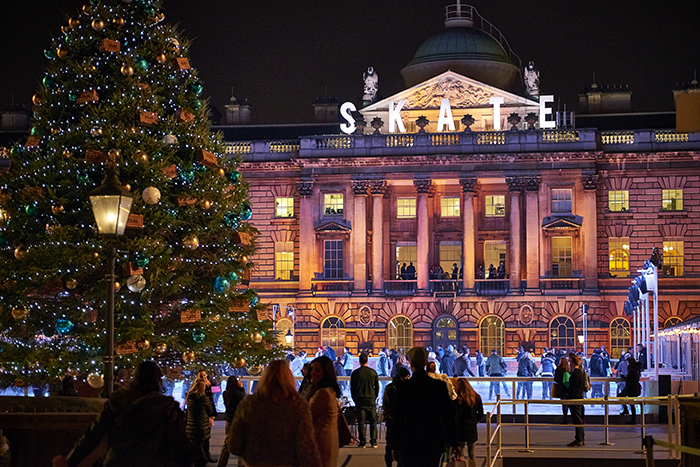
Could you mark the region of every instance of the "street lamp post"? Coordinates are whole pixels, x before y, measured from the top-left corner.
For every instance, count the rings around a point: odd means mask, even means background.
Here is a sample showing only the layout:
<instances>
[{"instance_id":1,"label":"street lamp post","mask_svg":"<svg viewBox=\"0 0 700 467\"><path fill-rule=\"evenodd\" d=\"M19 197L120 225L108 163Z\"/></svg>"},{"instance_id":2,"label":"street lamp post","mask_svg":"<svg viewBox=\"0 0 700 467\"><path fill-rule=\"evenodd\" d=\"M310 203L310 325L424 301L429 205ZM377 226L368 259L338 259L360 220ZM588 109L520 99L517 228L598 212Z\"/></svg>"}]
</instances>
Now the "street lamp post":
<instances>
[{"instance_id":1,"label":"street lamp post","mask_svg":"<svg viewBox=\"0 0 700 467\"><path fill-rule=\"evenodd\" d=\"M133 200L133 196L119 181L116 163L110 162L107 169L105 178L102 185L90 193L90 200L99 233L113 237L124 233ZM106 392L107 398L113 393L114 369L114 316L115 306L114 302L116 250L113 244L109 250L108 265L109 269L106 275L107 289L106 342L103 358Z\"/></svg>"}]
</instances>

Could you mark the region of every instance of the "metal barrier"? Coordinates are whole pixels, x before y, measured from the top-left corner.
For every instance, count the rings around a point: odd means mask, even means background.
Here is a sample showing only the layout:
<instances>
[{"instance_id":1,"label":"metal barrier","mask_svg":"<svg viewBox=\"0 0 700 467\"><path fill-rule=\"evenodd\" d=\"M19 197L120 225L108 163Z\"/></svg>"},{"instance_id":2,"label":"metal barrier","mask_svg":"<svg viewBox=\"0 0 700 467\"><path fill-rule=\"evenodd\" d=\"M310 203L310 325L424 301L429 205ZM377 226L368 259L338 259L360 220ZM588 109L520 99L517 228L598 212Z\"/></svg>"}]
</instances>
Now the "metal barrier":
<instances>
[{"instance_id":1,"label":"metal barrier","mask_svg":"<svg viewBox=\"0 0 700 467\"><path fill-rule=\"evenodd\" d=\"M494 467L498 460L502 458L502 435L501 412L501 402L500 395L498 395L494 409L496 413L496 429L492 434L492 428L491 428L493 416L493 412L486 412L486 437L487 441L486 448L486 461L488 467ZM495 437L496 441L496 451L493 453L492 445Z\"/></svg>"}]
</instances>

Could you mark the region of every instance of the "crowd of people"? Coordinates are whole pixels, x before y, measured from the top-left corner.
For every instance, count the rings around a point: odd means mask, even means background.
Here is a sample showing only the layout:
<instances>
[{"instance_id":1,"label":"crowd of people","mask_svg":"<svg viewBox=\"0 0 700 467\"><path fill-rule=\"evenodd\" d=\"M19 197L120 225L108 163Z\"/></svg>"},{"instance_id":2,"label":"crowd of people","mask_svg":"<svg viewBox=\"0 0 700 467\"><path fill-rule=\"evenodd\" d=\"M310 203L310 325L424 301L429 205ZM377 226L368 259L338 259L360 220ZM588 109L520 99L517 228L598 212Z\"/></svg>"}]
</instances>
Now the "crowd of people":
<instances>
[{"instance_id":1,"label":"crowd of people","mask_svg":"<svg viewBox=\"0 0 700 467\"><path fill-rule=\"evenodd\" d=\"M458 351L450 344L447 348L415 347L404 355L382 347L374 369L370 367L367 353L358 354L359 368L354 368L353 355L348 347L337 358L332 348L319 348L316 357L307 362L305 351L268 364L252 394L248 396L237 376L230 376L223 393L226 439L217 461L211 457L209 442L216 412L211 382L204 369L198 371L187 392L185 413L173 398L164 394L162 373L154 362L143 362L138 368L130 385L116 391L105 404L104 409L66 458L60 456L53 460L56 467L75 467L107 440L107 449L102 455L103 466L201 466L216 462L219 467L226 466L232 453L242 466L336 466L340 447L345 445L346 418L341 403L343 390L337 376L350 376L349 389L355 406L351 408L357 420L357 447L378 448L377 405L380 401L386 432L385 465L403 467L437 465L440 460L463 460L475 466L475 444L478 438L477 425L484 415L482 399L465 377L473 375L470 349L464 346ZM530 349L518 348L517 377L543 376L542 399L572 400L571 404L562 404L562 423L567 424L570 413L576 436L568 446L585 446L584 406L572 401L583 399L590 389L594 398L602 392L589 378L617 375L624 380L617 387L620 397L635 397L641 394L640 376L645 367L645 349L641 345L637 350L638 362L629 348L614 364L604 346L595 350L588 361L576 352L544 348L538 365ZM487 358L476 351L476 370L480 376L503 377L509 367L494 348ZM532 381L518 381L516 398L531 399L533 395ZM636 424L636 407L624 405L622 414L630 415L629 424ZM489 399L500 393L501 381L496 380L490 383ZM69 380L65 380L64 395L75 395ZM391 382L384 388L380 376L391 376ZM294 375L303 377L298 385Z\"/></svg>"}]
</instances>

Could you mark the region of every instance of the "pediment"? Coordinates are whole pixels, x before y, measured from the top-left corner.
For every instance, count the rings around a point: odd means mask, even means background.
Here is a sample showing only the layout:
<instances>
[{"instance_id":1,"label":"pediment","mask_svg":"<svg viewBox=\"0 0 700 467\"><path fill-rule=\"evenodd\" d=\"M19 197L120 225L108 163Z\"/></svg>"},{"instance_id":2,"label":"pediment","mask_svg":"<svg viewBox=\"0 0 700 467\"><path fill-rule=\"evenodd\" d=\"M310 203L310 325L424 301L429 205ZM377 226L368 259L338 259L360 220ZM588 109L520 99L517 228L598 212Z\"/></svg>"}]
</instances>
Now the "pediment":
<instances>
[{"instance_id":1,"label":"pediment","mask_svg":"<svg viewBox=\"0 0 700 467\"><path fill-rule=\"evenodd\" d=\"M346 233L351 231L351 226L349 221L344 219L340 220L335 220L319 221L314 227L315 232L320 233Z\"/></svg>"},{"instance_id":2,"label":"pediment","mask_svg":"<svg viewBox=\"0 0 700 467\"><path fill-rule=\"evenodd\" d=\"M389 102L398 102L405 99L403 110L417 110L440 109L442 99L448 98L452 108L482 108L493 106L489 102L490 97L504 97L504 106L531 106L535 109L540 107L538 102L497 88L459 74L451 71L447 71L439 75L364 108L363 111L388 111Z\"/></svg>"},{"instance_id":3,"label":"pediment","mask_svg":"<svg viewBox=\"0 0 700 467\"><path fill-rule=\"evenodd\" d=\"M575 229L577 230L581 228L583 220L582 216L571 215L566 216L547 216L543 218L542 224L542 228L548 230L571 229Z\"/></svg>"}]
</instances>

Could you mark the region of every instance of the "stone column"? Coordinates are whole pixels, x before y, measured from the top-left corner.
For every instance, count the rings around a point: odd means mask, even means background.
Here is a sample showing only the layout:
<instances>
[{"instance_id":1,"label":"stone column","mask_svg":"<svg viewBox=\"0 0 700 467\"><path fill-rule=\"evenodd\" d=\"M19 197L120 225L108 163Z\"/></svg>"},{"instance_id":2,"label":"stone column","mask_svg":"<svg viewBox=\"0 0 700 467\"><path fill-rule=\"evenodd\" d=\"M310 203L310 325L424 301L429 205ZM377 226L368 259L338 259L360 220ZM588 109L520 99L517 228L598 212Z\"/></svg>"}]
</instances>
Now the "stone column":
<instances>
[{"instance_id":1,"label":"stone column","mask_svg":"<svg viewBox=\"0 0 700 467\"><path fill-rule=\"evenodd\" d=\"M371 193L373 202L372 221L372 284L373 294L384 294L384 259L383 244L384 240L383 205L383 198L387 188L387 182L384 180L375 180L371 182Z\"/></svg>"},{"instance_id":2,"label":"stone column","mask_svg":"<svg viewBox=\"0 0 700 467\"><path fill-rule=\"evenodd\" d=\"M510 290L515 291L520 290L521 274L521 260L520 256L521 252L520 246L521 233L520 210L520 193L522 189L523 179L519 177L509 177L505 179L509 188L511 200L510 205L510 214L509 218L510 224L510 233L509 266Z\"/></svg>"},{"instance_id":3,"label":"stone column","mask_svg":"<svg viewBox=\"0 0 700 467\"><path fill-rule=\"evenodd\" d=\"M459 180L462 187L463 197L463 256L462 260L463 278L463 288L468 291L473 290L475 283L475 260L476 238L476 210L474 204L474 200L477 195L478 189L478 180L474 177L466 177Z\"/></svg>"},{"instance_id":4,"label":"stone column","mask_svg":"<svg viewBox=\"0 0 700 467\"><path fill-rule=\"evenodd\" d=\"M539 291L539 261L541 220L539 214L539 189L541 182L541 177L530 177L525 181L526 195L526 261L527 283L527 289Z\"/></svg>"},{"instance_id":5,"label":"stone column","mask_svg":"<svg viewBox=\"0 0 700 467\"><path fill-rule=\"evenodd\" d=\"M311 294L311 280L316 266L314 262L315 254L315 233L313 223L313 207L312 203L313 181L301 181L297 183L297 187L300 197L300 213L299 222L300 226L299 241L299 290L300 294Z\"/></svg>"},{"instance_id":6,"label":"stone column","mask_svg":"<svg viewBox=\"0 0 700 467\"><path fill-rule=\"evenodd\" d=\"M367 276L367 233L366 218L367 214L366 210L367 194L369 185L367 180L354 180L351 182L354 195L354 213L352 229L353 257L353 262L354 292L362 294L366 293Z\"/></svg>"},{"instance_id":7,"label":"stone column","mask_svg":"<svg viewBox=\"0 0 700 467\"><path fill-rule=\"evenodd\" d=\"M583 222L582 229L584 253L583 257L584 264L585 286L586 290L597 290L598 286L597 275L597 227L596 204L596 196L598 176L594 174L583 174L581 177L583 185L583 213L582 211Z\"/></svg>"},{"instance_id":8,"label":"stone column","mask_svg":"<svg viewBox=\"0 0 700 467\"><path fill-rule=\"evenodd\" d=\"M417 263L416 267L417 281L417 288L419 293L429 294L429 265L428 261L429 247L429 239L428 196L432 186L431 179L415 179L414 183L417 193Z\"/></svg>"}]
</instances>

